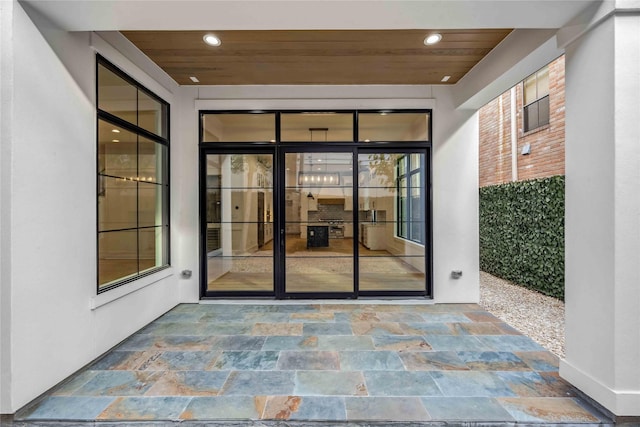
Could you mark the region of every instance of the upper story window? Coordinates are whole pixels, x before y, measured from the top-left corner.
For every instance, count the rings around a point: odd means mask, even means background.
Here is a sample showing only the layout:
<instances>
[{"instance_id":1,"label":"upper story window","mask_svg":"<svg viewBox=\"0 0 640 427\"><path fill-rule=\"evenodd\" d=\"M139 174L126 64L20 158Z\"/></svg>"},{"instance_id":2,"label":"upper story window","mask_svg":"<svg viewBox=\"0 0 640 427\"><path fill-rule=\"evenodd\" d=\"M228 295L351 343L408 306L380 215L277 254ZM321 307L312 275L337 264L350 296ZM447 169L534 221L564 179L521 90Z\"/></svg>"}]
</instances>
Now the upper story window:
<instances>
[{"instance_id":1,"label":"upper story window","mask_svg":"<svg viewBox=\"0 0 640 427\"><path fill-rule=\"evenodd\" d=\"M98 293L108 290L163 268L169 265L169 186L168 173L169 151L169 104L139 84L103 58L97 56L97 150L98 154L97 187Z\"/></svg>"},{"instance_id":2,"label":"upper story window","mask_svg":"<svg viewBox=\"0 0 640 427\"><path fill-rule=\"evenodd\" d=\"M549 102L549 67L546 66L524 80L523 85L524 109L524 132L530 131L542 126L549 124L550 113Z\"/></svg>"}]
</instances>

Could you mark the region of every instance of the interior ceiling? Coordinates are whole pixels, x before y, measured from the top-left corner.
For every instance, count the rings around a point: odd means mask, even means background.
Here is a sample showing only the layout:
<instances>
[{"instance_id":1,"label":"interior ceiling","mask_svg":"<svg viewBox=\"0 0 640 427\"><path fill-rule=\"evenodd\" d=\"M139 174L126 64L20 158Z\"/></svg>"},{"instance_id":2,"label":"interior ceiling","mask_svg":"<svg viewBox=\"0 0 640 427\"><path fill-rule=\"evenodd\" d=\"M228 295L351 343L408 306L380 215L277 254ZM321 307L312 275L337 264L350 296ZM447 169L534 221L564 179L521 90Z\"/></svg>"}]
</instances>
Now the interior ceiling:
<instances>
[{"instance_id":1,"label":"interior ceiling","mask_svg":"<svg viewBox=\"0 0 640 427\"><path fill-rule=\"evenodd\" d=\"M124 35L180 85L353 85L378 84L455 84L510 33L512 29L467 29L463 30L248 30L211 31L222 40L221 46L214 47L204 44L203 37L208 31L122 31ZM439 43L429 46L424 45L424 38L435 31L443 35ZM451 76L446 83L442 82L443 76ZM191 80L192 75L198 79L197 83Z\"/></svg>"}]
</instances>

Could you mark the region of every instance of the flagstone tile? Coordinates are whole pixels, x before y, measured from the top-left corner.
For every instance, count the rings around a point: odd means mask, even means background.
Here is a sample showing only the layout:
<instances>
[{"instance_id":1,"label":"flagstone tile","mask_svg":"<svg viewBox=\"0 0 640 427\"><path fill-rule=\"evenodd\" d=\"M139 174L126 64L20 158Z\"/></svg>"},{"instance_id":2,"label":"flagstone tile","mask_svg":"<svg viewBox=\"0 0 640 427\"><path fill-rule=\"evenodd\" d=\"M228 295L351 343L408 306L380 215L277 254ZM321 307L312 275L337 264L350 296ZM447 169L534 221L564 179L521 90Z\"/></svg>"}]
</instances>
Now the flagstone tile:
<instances>
[{"instance_id":1,"label":"flagstone tile","mask_svg":"<svg viewBox=\"0 0 640 427\"><path fill-rule=\"evenodd\" d=\"M207 322L200 324L200 330L203 335L211 336L222 335L240 335L247 334L251 331L254 326L254 323L232 322Z\"/></svg>"},{"instance_id":2,"label":"flagstone tile","mask_svg":"<svg viewBox=\"0 0 640 427\"><path fill-rule=\"evenodd\" d=\"M83 396L95 396L99 395L106 396L134 396L144 394L161 376L163 372L127 371L98 371L94 377L74 392L74 395Z\"/></svg>"},{"instance_id":3,"label":"flagstone tile","mask_svg":"<svg viewBox=\"0 0 640 427\"><path fill-rule=\"evenodd\" d=\"M471 319L460 313L421 313L423 320L421 321L429 323L464 323L471 322Z\"/></svg>"},{"instance_id":4,"label":"flagstone tile","mask_svg":"<svg viewBox=\"0 0 640 427\"><path fill-rule=\"evenodd\" d=\"M175 310L175 309L166 313L155 321L159 323L170 322L195 323L199 321L204 315L203 311L195 310Z\"/></svg>"},{"instance_id":5,"label":"flagstone tile","mask_svg":"<svg viewBox=\"0 0 640 427\"><path fill-rule=\"evenodd\" d=\"M355 335L407 335L407 328L402 327L401 323L393 322L352 322L351 326Z\"/></svg>"},{"instance_id":6,"label":"flagstone tile","mask_svg":"<svg viewBox=\"0 0 640 427\"><path fill-rule=\"evenodd\" d=\"M266 397L255 395L240 395L236 396L195 397L194 397L180 416L181 420L253 420L260 419L263 413Z\"/></svg>"},{"instance_id":7,"label":"flagstone tile","mask_svg":"<svg viewBox=\"0 0 640 427\"><path fill-rule=\"evenodd\" d=\"M431 371L432 377L442 392L444 396L455 397L509 397L516 395L495 373L486 372L464 371Z\"/></svg>"},{"instance_id":8,"label":"flagstone tile","mask_svg":"<svg viewBox=\"0 0 640 427\"><path fill-rule=\"evenodd\" d=\"M50 396L45 398L36 405L23 412L16 413L16 420L93 420L109 406L115 399L115 397L87 397L65 396Z\"/></svg>"},{"instance_id":9,"label":"flagstone tile","mask_svg":"<svg viewBox=\"0 0 640 427\"><path fill-rule=\"evenodd\" d=\"M295 382L295 371L232 371L226 381L222 388L221 395L289 395L293 394Z\"/></svg>"},{"instance_id":10,"label":"flagstone tile","mask_svg":"<svg viewBox=\"0 0 640 427\"><path fill-rule=\"evenodd\" d=\"M515 420L498 401L493 398L481 397L423 397L422 400L424 406L433 419L451 421L475 421L479 422L488 421L513 422Z\"/></svg>"},{"instance_id":11,"label":"flagstone tile","mask_svg":"<svg viewBox=\"0 0 640 427\"><path fill-rule=\"evenodd\" d=\"M290 322L312 322L317 323L328 322L335 323L335 317L333 312L295 312L290 314Z\"/></svg>"},{"instance_id":12,"label":"flagstone tile","mask_svg":"<svg viewBox=\"0 0 640 427\"><path fill-rule=\"evenodd\" d=\"M271 350L275 351L284 350L318 350L318 336L267 336L262 349L265 350Z\"/></svg>"},{"instance_id":13,"label":"flagstone tile","mask_svg":"<svg viewBox=\"0 0 640 427\"><path fill-rule=\"evenodd\" d=\"M553 376L548 373L539 374L541 373L531 372L499 372L498 375L519 397L573 397L575 394L570 386L559 378L559 376Z\"/></svg>"},{"instance_id":14,"label":"flagstone tile","mask_svg":"<svg viewBox=\"0 0 640 427\"><path fill-rule=\"evenodd\" d=\"M426 340L421 336L372 336L373 342L376 350L408 351L430 351L432 348Z\"/></svg>"},{"instance_id":15,"label":"flagstone tile","mask_svg":"<svg viewBox=\"0 0 640 427\"><path fill-rule=\"evenodd\" d=\"M544 351L544 348L528 337L524 336L508 335L500 335L498 336L478 336L477 338L484 344L496 351L509 351L513 352L530 351Z\"/></svg>"},{"instance_id":16,"label":"flagstone tile","mask_svg":"<svg viewBox=\"0 0 640 427\"><path fill-rule=\"evenodd\" d=\"M407 351L405 352L400 352L399 356L406 369L410 371L425 371L448 370L469 370L468 366L458 356L455 352L442 351L418 352Z\"/></svg>"},{"instance_id":17,"label":"flagstone tile","mask_svg":"<svg viewBox=\"0 0 640 427\"><path fill-rule=\"evenodd\" d=\"M405 335L453 335L454 333L451 324L445 323L426 323L422 322L420 323L401 323L400 325L403 329L405 331Z\"/></svg>"},{"instance_id":18,"label":"flagstone tile","mask_svg":"<svg viewBox=\"0 0 640 427\"><path fill-rule=\"evenodd\" d=\"M108 353L103 357L89 367L90 370L135 370L143 363L158 352L156 351L120 351L116 350Z\"/></svg>"},{"instance_id":19,"label":"flagstone tile","mask_svg":"<svg viewBox=\"0 0 640 427\"><path fill-rule=\"evenodd\" d=\"M499 322L501 323L494 323L494 326L500 330L499 334L510 335L523 335L520 331L504 322Z\"/></svg>"},{"instance_id":20,"label":"flagstone tile","mask_svg":"<svg viewBox=\"0 0 640 427\"><path fill-rule=\"evenodd\" d=\"M301 336L303 331L303 324L297 323L256 323L251 330L251 334L257 336Z\"/></svg>"},{"instance_id":21,"label":"flagstone tile","mask_svg":"<svg viewBox=\"0 0 640 427\"><path fill-rule=\"evenodd\" d=\"M395 422L410 421L429 421L431 417L418 397L346 397L345 400L348 421L391 421Z\"/></svg>"},{"instance_id":22,"label":"flagstone tile","mask_svg":"<svg viewBox=\"0 0 640 427\"><path fill-rule=\"evenodd\" d=\"M361 372L353 371L297 371L295 377L295 384L294 395L303 396L348 396L367 395L367 391L364 378Z\"/></svg>"},{"instance_id":23,"label":"flagstone tile","mask_svg":"<svg viewBox=\"0 0 640 427\"><path fill-rule=\"evenodd\" d=\"M255 313L246 313L244 317L246 323L287 323L290 318L290 313L280 313L272 312L274 313L266 312L259 312Z\"/></svg>"},{"instance_id":24,"label":"flagstone tile","mask_svg":"<svg viewBox=\"0 0 640 427\"><path fill-rule=\"evenodd\" d=\"M328 335L324 336L317 336L317 349L320 350L373 350L374 348L373 342L369 336L352 336Z\"/></svg>"},{"instance_id":25,"label":"flagstone tile","mask_svg":"<svg viewBox=\"0 0 640 427\"><path fill-rule=\"evenodd\" d=\"M143 334L137 333L128 338L117 347L117 350L122 351L144 351L153 349L153 347L157 340L159 340L162 338L155 337L148 334Z\"/></svg>"},{"instance_id":26,"label":"flagstone tile","mask_svg":"<svg viewBox=\"0 0 640 427\"><path fill-rule=\"evenodd\" d=\"M145 396L214 396L218 394L229 374L229 371L171 371L165 372L145 394Z\"/></svg>"},{"instance_id":27,"label":"flagstone tile","mask_svg":"<svg viewBox=\"0 0 640 427\"><path fill-rule=\"evenodd\" d=\"M211 367L211 369L222 370L247 370L251 371L260 370L274 370L278 361L279 351L223 351Z\"/></svg>"},{"instance_id":28,"label":"flagstone tile","mask_svg":"<svg viewBox=\"0 0 640 427\"><path fill-rule=\"evenodd\" d=\"M435 383L429 372L409 371L365 371L364 375L368 392L370 396L442 396L441 391Z\"/></svg>"},{"instance_id":29,"label":"flagstone tile","mask_svg":"<svg viewBox=\"0 0 640 427\"><path fill-rule=\"evenodd\" d=\"M469 311L463 313L466 317L476 322L493 322L498 323L502 322L500 319L493 315L488 312L479 310L477 311Z\"/></svg>"},{"instance_id":30,"label":"flagstone tile","mask_svg":"<svg viewBox=\"0 0 640 427\"><path fill-rule=\"evenodd\" d=\"M343 351L339 352L340 362L340 369L347 371L359 371L390 370L404 370L404 366L397 352L391 351L378 351Z\"/></svg>"},{"instance_id":31,"label":"flagstone tile","mask_svg":"<svg viewBox=\"0 0 640 427\"><path fill-rule=\"evenodd\" d=\"M488 322L475 322L471 323L456 323L450 324L454 335L499 335L503 333L494 323Z\"/></svg>"},{"instance_id":32,"label":"flagstone tile","mask_svg":"<svg viewBox=\"0 0 640 427\"><path fill-rule=\"evenodd\" d=\"M530 367L523 361L511 352L492 352L487 351L483 352L458 352L458 356L471 370L488 371L529 371Z\"/></svg>"},{"instance_id":33,"label":"flagstone tile","mask_svg":"<svg viewBox=\"0 0 640 427\"><path fill-rule=\"evenodd\" d=\"M87 383L93 379L100 371L85 370L75 374L69 379L53 389L52 396L67 396L72 395Z\"/></svg>"},{"instance_id":34,"label":"flagstone tile","mask_svg":"<svg viewBox=\"0 0 640 427\"><path fill-rule=\"evenodd\" d=\"M340 370L340 360L337 352L333 351L281 351L277 364L277 369L282 370Z\"/></svg>"},{"instance_id":35,"label":"flagstone tile","mask_svg":"<svg viewBox=\"0 0 640 427\"><path fill-rule=\"evenodd\" d=\"M487 351L492 349L489 345L482 343L476 336L464 335L457 336L453 335L449 336L445 335L438 335L436 336L428 336L427 339L428 343L434 350L441 351Z\"/></svg>"},{"instance_id":36,"label":"flagstone tile","mask_svg":"<svg viewBox=\"0 0 640 427\"><path fill-rule=\"evenodd\" d=\"M271 396L267 398L263 419L300 420L335 421L342 421L346 420L346 410L344 397L294 396Z\"/></svg>"},{"instance_id":37,"label":"flagstone tile","mask_svg":"<svg viewBox=\"0 0 640 427\"><path fill-rule=\"evenodd\" d=\"M545 351L534 351L532 352L515 352L514 354L522 360L534 370L539 371L557 372L559 368L559 358L551 352Z\"/></svg>"},{"instance_id":38,"label":"flagstone tile","mask_svg":"<svg viewBox=\"0 0 640 427\"><path fill-rule=\"evenodd\" d=\"M518 422L536 422L559 423L570 423L599 422L598 418L572 398L559 398L539 397L537 398L499 398L498 401Z\"/></svg>"},{"instance_id":39,"label":"flagstone tile","mask_svg":"<svg viewBox=\"0 0 640 427\"><path fill-rule=\"evenodd\" d=\"M212 348L218 350L261 350L265 342L265 336L248 336L238 335L236 336L220 336L212 338Z\"/></svg>"},{"instance_id":40,"label":"flagstone tile","mask_svg":"<svg viewBox=\"0 0 640 427\"><path fill-rule=\"evenodd\" d=\"M347 323L303 323L303 335L352 335L353 333L351 325Z\"/></svg>"},{"instance_id":41,"label":"flagstone tile","mask_svg":"<svg viewBox=\"0 0 640 427\"><path fill-rule=\"evenodd\" d=\"M177 419L187 406L192 398L188 397L177 397L173 396L151 397L129 396L131 397L119 397L100 414L96 419L105 420L170 420Z\"/></svg>"},{"instance_id":42,"label":"flagstone tile","mask_svg":"<svg viewBox=\"0 0 640 427\"><path fill-rule=\"evenodd\" d=\"M141 333L157 336L178 335L182 336L187 335L206 335L205 327L206 323L194 323L172 322L154 322L143 329Z\"/></svg>"},{"instance_id":43,"label":"flagstone tile","mask_svg":"<svg viewBox=\"0 0 640 427\"><path fill-rule=\"evenodd\" d=\"M154 371L177 370L207 370L219 356L220 351L163 351L154 354L138 366L137 370Z\"/></svg>"}]
</instances>

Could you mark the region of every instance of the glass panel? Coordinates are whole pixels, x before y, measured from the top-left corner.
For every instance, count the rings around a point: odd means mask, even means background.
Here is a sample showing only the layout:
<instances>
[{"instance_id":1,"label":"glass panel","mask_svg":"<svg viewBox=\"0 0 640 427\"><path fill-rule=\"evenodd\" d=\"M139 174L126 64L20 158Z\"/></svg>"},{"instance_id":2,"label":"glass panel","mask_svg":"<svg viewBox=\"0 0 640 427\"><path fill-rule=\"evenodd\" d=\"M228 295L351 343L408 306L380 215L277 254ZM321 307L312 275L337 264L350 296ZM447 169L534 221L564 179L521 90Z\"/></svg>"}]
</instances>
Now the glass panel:
<instances>
[{"instance_id":1,"label":"glass panel","mask_svg":"<svg viewBox=\"0 0 640 427\"><path fill-rule=\"evenodd\" d=\"M98 223L99 231L128 229L137 227L137 188L138 184L135 180L127 178L116 178L99 176L98 218Z\"/></svg>"},{"instance_id":2,"label":"glass panel","mask_svg":"<svg viewBox=\"0 0 640 427\"><path fill-rule=\"evenodd\" d=\"M98 150L99 174L123 178L135 178L137 175L137 135L103 120L99 120L98 135Z\"/></svg>"},{"instance_id":3,"label":"glass panel","mask_svg":"<svg viewBox=\"0 0 640 427\"><path fill-rule=\"evenodd\" d=\"M283 113L281 116L281 141L311 142L340 141L353 141L353 113L314 112L303 113Z\"/></svg>"},{"instance_id":4,"label":"glass panel","mask_svg":"<svg viewBox=\"0 0 640 427\"><path fill-rule=\"evenodd\" d=\"M537 72L537 98L541 98L549 94L549 67L545 67Z\"/></svg>"},{"instance_id":5,"label":"glass panel","mask_svg":"<svg viewBox=\"0 0 640 427\"><path fill-rule=\"evenodd\" d=\"M111 71L102 64L98 64L98 108L123 119L132 124L137 124L137 88Z\"/></svg>"},{"instance_id":6,"label":"glass panel","mask_svg":"<svg viewBox=\"0 0 640 427\"><path fill-rule=\"evenodd\" d=\"M134 276L138 273L137 230L125 231L98 233L98 260L99 288L106 286L112 282Z\"/></svg>"},{"instance_id":7,"label":"glass panel","mask_svg":"<svg viewBox=\"0 0 640 427\"><path fill-rule=\"evenodd\" d=\"M354 271L353 252L353 157L352 153L286 153L285 158L285 274L286 292L353 292L353 275Z\"/></svg>"},{"instance_id":8,"label":"glass panel","mask_svg":"<svg viewBox=\"0 0 640 427\"><path fill-rule=\"evenodd\" d=\"M203 142L275 142L276 135L275 128L275 114L204 114L202 120L202 134Z\"/></svg>"},{"instance_id":9,"label":"glass panel","mask_svg":"<svg viewBox=\"0 0 640 427\"><path fill-rule=\"evenodd\" d=\"M138 174L140 182L166 183L167 166L166 163L168 148L163 145L140 136L138 148L138 159L139 169Z\"/></svg>"},{"instance_id":10,"label":"glass panel","mask_svg":"<svg viewBox=\"0 0 640 427\"><path fill-rule=\"evenodd\" d=\"M225 155L207 155L206 239L207 257L207 280L209 291L273 291L273 198L272 175L273 163L271 155L225 154Z\"/></svg>"},{"instance_id":11,"label":"glass panel","mask_svg":"<svg viewBox=\"0 0 640 427\"><path fill-rule=\"evenodd\" d=\"M138 230L139 244L139 266L140 272L164 265L166 262L166 255L163 251L163 243L165 236L163 236L163 227L156 227L152 228L146 228Z\"/></svg>"},{"instance_id":12,"label":"glass panel","mask_svg":"<svg viewBox=\"0 0 640 427\"><path fill-rule=\"evenodd\" d=\"M399 177L395 174L406 169L407 158L411 158L413 164L424 165L424 154L385 153L383 154L360 154L358 158L359 194L363 203L358 212L359 236L359 290L364 291L424 291L426 287L425 264L425 248L395 235L406 236L409 208L416 194L420 200L421 189L420 184L422 169L418 168L410 177ZM418 214L417 228L409 227L412 231L420 232L422 219ZM408 200L408 191L411 195L412 201ZM412 188L416 182L419 188Z\"/></svg>"},{"instance_id":13,"label":"glass panel","mask_svg":"<svg viewBox=\"0 0 640 427\"><path fill-rule=\"evenodd\" d=\"M523 91L524 103L525 105L529 104L537 99L536 80L535 74L524 80L523 85Z\"/></svg>"},{"instance_id":14,"label":"glass panel","mask_svg":"<svg viewBox=\"0 0 640 427\"><path fill-rule=\"evenodd\" d=\"M145 182L138 182L138 218L140 227L157 226L163 225L164 221L163 214L163 196L164 186L157 184Z\"/></svg>"},{"instance_id":15,"label":"glass panel","mask_svg":"<svg viewBox=\"0 0 640 427\"><path fill-rule=\"evenodd\" d=\"M534 103L529 105L524 108L524 116L525 122L524 127L525 127L524 131L526 132L533 129L537 128L539 126L538 119L539 119L538 114L538 103Z\"/></svg>"},{"instance_id":16,"label":"glass panel","mask_svg":"<svg viewBox=\"0 0 640 427\"><path fill-rule=\"evenodd\" d=\"M546 96L538 101L538 121L539 126L549 124L550 114L549 100L549 96Z\"/></svg>"},{"instance_id":17,"label":"glass panel","mask_svg":"<svg viewBox=\"0 0 640 427\"><path fill-rule=\"evenodd\" d=\"M141 90L138 90L138 125L142 128L157 135L164 137L168 137L167 108L166 104L162 103L148 95Z\"/></svg>"},{"instance_id":18,"label":"glass panel","mask_svg":"<svg viewBox=\"0 0 640 427\"><path fill-rule=\"evenodd\" d=\"M359 140L364 142L375 141L424 141L428 140L428 133L429 113L360 113L358 117L359 135Z\"/></svg>"}]
</instances>

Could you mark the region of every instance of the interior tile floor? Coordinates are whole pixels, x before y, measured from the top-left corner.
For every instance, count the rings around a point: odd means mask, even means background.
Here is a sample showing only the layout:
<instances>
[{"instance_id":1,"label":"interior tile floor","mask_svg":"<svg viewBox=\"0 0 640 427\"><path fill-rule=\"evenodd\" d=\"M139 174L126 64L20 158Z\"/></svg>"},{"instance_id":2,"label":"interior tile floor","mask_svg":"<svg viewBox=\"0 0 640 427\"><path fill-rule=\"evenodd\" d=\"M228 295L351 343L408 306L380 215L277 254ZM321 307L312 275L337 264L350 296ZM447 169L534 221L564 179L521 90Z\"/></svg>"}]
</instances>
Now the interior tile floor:
<instances>
[{"instance_id":1,"label":"interior tile floor","mask_svg":"<svg viewBox=\"0 0 640 427\"><path fill-rule=\"evenodd\" d=\"M614 425L558 376L558 358L475 304L433 304L398 302L300 303L276 302L248 304L229 300L218 304L181 304L120 344L113 350L16 414L13 424L17 426L56 421L65 425L95 425L144 421L154 425L391 425L475 425L480 421L483 426L558 425L603 426Z\"/></svg>"}]
</instances>

